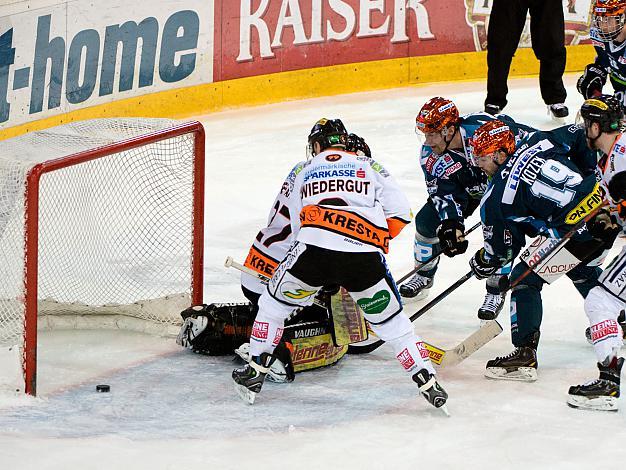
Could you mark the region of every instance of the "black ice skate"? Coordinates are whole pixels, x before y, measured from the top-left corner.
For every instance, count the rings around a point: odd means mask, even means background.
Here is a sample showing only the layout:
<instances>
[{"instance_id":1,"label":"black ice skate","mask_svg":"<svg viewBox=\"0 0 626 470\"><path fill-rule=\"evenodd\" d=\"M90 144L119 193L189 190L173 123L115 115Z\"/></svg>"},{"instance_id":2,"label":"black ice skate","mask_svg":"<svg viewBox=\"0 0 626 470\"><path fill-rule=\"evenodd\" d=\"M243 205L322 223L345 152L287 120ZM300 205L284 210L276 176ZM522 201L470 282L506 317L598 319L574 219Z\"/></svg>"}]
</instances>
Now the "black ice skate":
<instances>
[{"instance_id":1,"label":"black ice skate","mask_svg":"<svg viewBox=\"0 0 626 470\"><path fill-rule=\"evenodd\" d=\"M558 103L554 104L548 105L548 113L553 119L558 120L565 118L569 115L569 111L566 105L562 103Z\"/></svg>"},{"instance_id":2,"label":"black ice skate","mask_svg":"<svg viewBox=\"0 0 626 470\"><path fill-rule=\"evenodd\" d=\"M269 370L276 357L264 352L261 356L253 356L250 362L242 367L233 370L232 377L235 383L235 390L241 398L249 404L253 404L258 393L260 392L266 376Z\"/></svg>"},{"instance_id":3,"label":"black ice skate","mask_svg":"<svg viewBox=\"0 0 626 470\"><path fill-rule=\"evenodd\" d=\"M495 320L499 314L503 307L505 303L505 297L501 294L495 294L487 293L485 296L484 301L482 305L478 311L478 318L483 321Z\"/></svg>"},{"instance_id":4,"label":"black ice skate","mask_svg":"<svg viewBox=\"0 0 626 470\"><path fill-rule=\"evenodd\" d=\"M604 366L599 363L597 364L600 371L599 379L594 380L581 385L571 386L569 389L569 396L567 402L570 407L577 408L604 411L618 411L617 399L620 397L620 377L621 369L624 363L624 358L615 359L610 366Z\"/></svg>"},{"instance_id":5,"label":"black ice skate","mask_svg":"<svg viewBox=\"0 0 626 470\"><path fill-rule=\"evenodd\" d=\"M425 276L417 272L412 278L400 287L400 293L403 298L412 298L416 300L420 300L427 297L430 289L433 285L433 278Z\"/></svg>"},{"instance_id":6,"label":"black ice skate","mask_svg":"<svg viewBox=\"0 0 626 470\"><path fill-rule=\"evenodd\" d=\"M413 381L417 384L421 395L432 405L436 408L441 409L449 417L449 413L446 404L448 396L447 393L436 380L435 374L430 374L427 369L422 369L412 376Z\"/></svg>"},{"instance_id":7,"label":"black ice skate","mask_svg":"<svg viewBox=\"0 0 626 470\"><path fill-rule=\"evenodd\" d=\"M537 362L536 349L526 346L516 348L513 352L506 356L496 358L487 362L485 373L484 375L488 378L531 382L537 380Z\"/></svg>"}]
</instances>

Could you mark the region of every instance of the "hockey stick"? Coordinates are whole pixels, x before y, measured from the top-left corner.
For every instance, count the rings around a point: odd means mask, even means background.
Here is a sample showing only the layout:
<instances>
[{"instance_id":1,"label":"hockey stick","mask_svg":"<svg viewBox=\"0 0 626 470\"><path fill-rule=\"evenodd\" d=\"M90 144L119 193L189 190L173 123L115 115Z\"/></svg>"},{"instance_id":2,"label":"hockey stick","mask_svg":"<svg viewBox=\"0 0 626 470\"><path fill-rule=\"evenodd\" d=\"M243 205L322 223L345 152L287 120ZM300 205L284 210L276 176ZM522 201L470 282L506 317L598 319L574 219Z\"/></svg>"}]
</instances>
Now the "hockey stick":
<instances>
[{"instance_id":1,"label":"hockey stick","mask_svg":"<svg viewBox=\"0 0 626 470\"><path fill-rule=\"evenodd\" d=\"M407 279L413 275L417 272L424 266L429 263L439 258L443 253L441 250L439 253L433 256L429 259L423 262L418 263L410 272L403 276L398 280L396 282L397 286L401 284ZM473 231L478 228L481 224L481 222L478 222L464 233L464 237L468 235Z\"/></svg>"},{"instance_id":2,"label":"hockey stick","mask_svg":"<svg viewBox=\"0 0 626 470\"><path fill-rule=\"evenodd\" d=\"M239 263L234 261L232 257L228 256L225 261L224 266L234 268L242 272L250 275L260 280L262 283L266 284L270 281L270 277L258 272ZM314 304L325 309L328 308L316 298L314 298Z\"/></svg>"},{"instance_id":3,"label":"hockey stick","mask_svg":"<svg viewBox=\"0 0 626 470\"><path fill-rule=\"evenodd\" d=\"M414 315L409 318L413 321L442 300L451 292L470 278L473 274L470 272L430 302ZM439 364L443 361L447 354L458 349L463 350L467 349L462 343L452 350L447 351L429 343L425 343L429 351L429 355L433 355L433 362ZM235 261L230 256L225 259L225 266L234 268L238 270L249 274L257 278L266 283L270 280L268 277L249 268ZM348 354L356 354L367 353L372 351L384 343L381 339L370 345L355 349L352 345L348 345ZM485 339L485 343L491 339L493 338ZM326 307L318 303L318 305ZM500 332L502 331L500 326Z\"/></svg>"},{"instance_id":4,"label":"hockey stick","mask_svg":"<svg viewBox=\"0 0 626 470\"><path fill-rule=\"evenodd\" d=\"M469 271L459 279L420 309L408 318L413 322L443 300L450 294L473 276L473 271ZM385 341L380 339L379 340L369 345L358 348L352 348L352 352L349 345L349 353L356 354L368 353L375 350L385 343Z\"/></svg>"}]
</instances>

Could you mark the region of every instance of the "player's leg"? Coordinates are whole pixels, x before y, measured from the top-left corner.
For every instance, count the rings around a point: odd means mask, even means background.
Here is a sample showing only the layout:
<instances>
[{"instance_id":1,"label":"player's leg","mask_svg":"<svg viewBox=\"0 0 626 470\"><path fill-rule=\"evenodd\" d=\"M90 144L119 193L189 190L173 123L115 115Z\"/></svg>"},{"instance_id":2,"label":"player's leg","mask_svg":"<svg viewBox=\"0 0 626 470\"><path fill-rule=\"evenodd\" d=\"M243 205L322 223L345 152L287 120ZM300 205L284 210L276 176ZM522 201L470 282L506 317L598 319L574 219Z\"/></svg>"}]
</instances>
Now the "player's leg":
<instances>
[{"instance_id":1,"label":"player's leg","mask_svg":"<svg viewBox=\"0 0 626 470\"><path fill-rule=\"evenodd\" d=\"M512 289L510 304L511 330L513 344L516 348L509 355L496 358L487 362L485 375L490 378L527 381L534 381L537 377L537 350L540 334L540 327L543 315L541 292L544 281L534 273L531 273ZM511 283L529 268L525 263L519 263L512 269L511 278Z\"/></svg>"},{"instance_id":2,"label":"player's leg","mask_svg":"<svg viewBox=\"0 0 626 470\"><path fill-rule=\"evenodd\" d=\"M414 258L416 266L423 265L407 282L400 286L400 293L403 298L413 298L417 300L425 298L433 285L434 277L438 267L439 257L433 259L440 251L436 230L441 221L433 204L429 200L420 210L415 217L415 223L416 229L414 243Z\"/></svg>"},{"instance_id":3,"label":"player's leg","mask_svg":"<svg viewBox=\"0 0 626 470\"><path fill-rule=\"evenodd\" d=\"M259 311L254 322L250 339L250 360L248 364L234 370L232 376L236 384L236 390L244 400L253 403L256 395L260 392L266 376L276 358L274 352L282 337L285 319L297 308L311 305L317 292L324 283L327 261L316 251L316 247L311 247L297 242L289 251L285 258L277 268L265 291L259 301Z\"/></svg>"},{"instance_id":4,"label":"player's leg","mask_svg":"<svg viewBox=\"0 0 626 470\"><path fill-rule=\"evenodd\" d=\"M624 279L626 278L626 246L621 252L609 265L599 278L600 286L594 288L589 291L585 299L585 312L589 318L591 336L597 360L597 364L600 374L598 379L581 385L570 387L569 391L568 404L573 407L613 411L617 411L617 399L620 395L620 375L624 360L618 357L622 344L622 329L617 319L626 306Z\"/></svg>"},{"instance_id":5,"label":"player's leg","mask_svg":"<svg viewBox=\"0 0 626 470\"><path fill-rule=\"evenodd\" d=\"M566 92L562 78L566 63L566 51L564 43L564 23L563 8L561 0L542 0L531 3L530 10L531 22L530 26L533 51L540 63L539 83L542 97L545 103L550 106L550 111L554 117L563 118L570 114L564 104L566 97Z\"/></svg>"},{"instance_id":6,"label":"player's leg","mask_svg":"<svg viewBox=\"0 0 626 470\"><path fill-rule=\"evenodd\" d=\"M506 98L508 91L507 81L512 59L518 45L524 25L528 8L526 4L528 0L494 0L489 19L487 38L487 62L488 66L487 95L485 102L485 110L494 113L500 112L507 104Z\"/></svg>"},{"instance_id":7,"label":"player's leg","mask_svg":"<svg viewBox=\"0 0 626 470\"><path fill-rule=\"evenodd\" d=\"M360 306L374 333L391 346L397 359L418 386L421 394L434 406L438 408L444 405L448 395L438 383L427 350L422 341L414 332L410 320L403 311L395 283L387 267L383 256L378 253L360 253L356 256L346 257L344 262L338 267L342 272L341 284L346 288L355 301Z\"/></svg>"}]
</instances>

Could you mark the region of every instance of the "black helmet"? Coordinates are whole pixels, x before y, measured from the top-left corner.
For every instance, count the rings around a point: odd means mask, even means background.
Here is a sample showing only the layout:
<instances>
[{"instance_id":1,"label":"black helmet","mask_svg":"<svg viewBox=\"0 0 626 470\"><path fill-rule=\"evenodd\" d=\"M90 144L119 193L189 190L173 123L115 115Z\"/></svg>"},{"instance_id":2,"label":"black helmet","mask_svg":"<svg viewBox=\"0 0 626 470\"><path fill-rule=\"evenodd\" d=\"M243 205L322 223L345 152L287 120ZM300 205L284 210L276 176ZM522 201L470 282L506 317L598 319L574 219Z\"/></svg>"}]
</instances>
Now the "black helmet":
<instances>
[{"instance_id":1,"label":"black helmet","mask_svg":"<svg viewBox=\"0 0 626 470\"><path fill-rule=\"evenodd\" d=\"M586 100L583 104L580 111L580 116L585 122L586 128L592 123L598 123L602 132L614 132L619 131L624 114L621 103L617 98L611 95L600 95Z\"/></svg>"},{"instance_id":2,"label":"black helmet","mask_svg":"<svg viewBox=\"0 0 626 470\"><path fill-rule=\"evenodd\" d=\"M347 141L347 131L344 125L340 119L328 119L322 118L315 123L308 137L308 142L309 154L313 156L313 146L315 142L319 143L322 151L329 147L336 146L345 148Z\"/></svg>"}]
</instances>

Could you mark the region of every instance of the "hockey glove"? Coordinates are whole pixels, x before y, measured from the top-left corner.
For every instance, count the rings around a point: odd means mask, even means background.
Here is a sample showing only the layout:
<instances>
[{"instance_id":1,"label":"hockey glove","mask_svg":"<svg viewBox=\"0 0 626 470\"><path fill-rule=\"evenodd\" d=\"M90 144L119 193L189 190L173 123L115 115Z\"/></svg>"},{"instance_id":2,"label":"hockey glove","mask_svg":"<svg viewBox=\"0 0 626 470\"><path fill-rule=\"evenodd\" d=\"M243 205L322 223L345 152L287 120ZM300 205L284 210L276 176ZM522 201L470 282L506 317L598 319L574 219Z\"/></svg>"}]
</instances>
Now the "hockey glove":
<instances>
[{"instance_id":1,"label":"hockey glove","mask_svg":"<svg viewBox=\"0 0 626 470\"><path fill-rule=\"evenodd\" d=\"M605 85L607 78L607 72L602 68L593 63L586 66L583 75L577 80L577 89L583 96L586 100L595 96L601 94L603 86Z\"/></svg>"},{"instance_id":2,"label":"hockey glove","mask_svg":"<svg viewBox=\"0 0 626 470\"><path fill-rule=\"evenodd\" d=\"M626 200L626 171L622 171L613 175L608 185L609 193L614 202L618 203L622 201Z\"/></svg>"},{"instance_id":3,"label":"hockey glove","mask_svg":"<svg viewBox=\"0 0 626 470\"><path fill-rule=\"evenodd\" d=\"M464 236L464 225L457 219L444 219L437 232L441 248L444 254L449 257L453 257L457 255L465 253L468 247L468 242Z\"/></svg>"},{"instance_id":4,"label":"hockey glove","mask_svg":"<svg viewBox=\"0 0 626 470\"><path fill-rule=\"evenodd\" d=\"M471 268L476 278L481 279L485 279L491 276L499 269L500 265L492 263L495 260L490 260L486 259L486 253L484 248L480 248L474 255L469 262Z\"/></svg>"},{"instance_id":5,"label":"hockey glove","mask_svg":"<svg viewBox=\"0 0 626 470\"><path fill-rule=\"evenodd\" d=\"M610 248L622 228L615 221L608 209L601 209L596 216L587 222L587 227L592 237L597 240L603 243L604 248Z\"/></svg>"}]
</instances>

